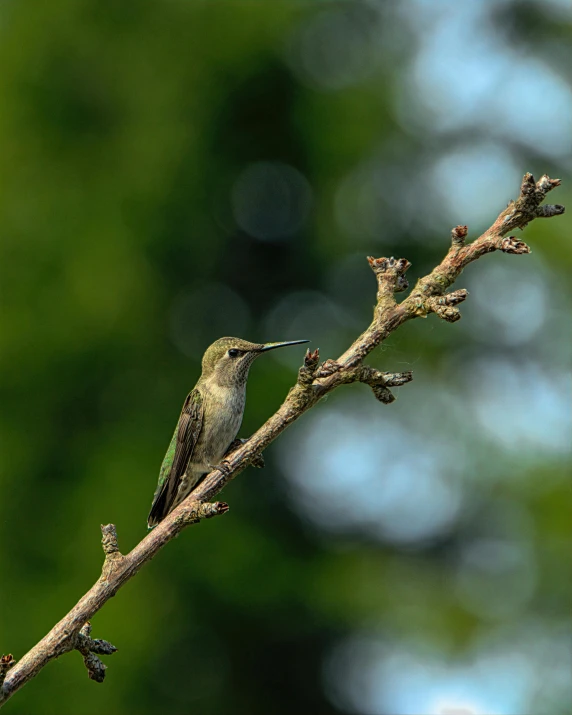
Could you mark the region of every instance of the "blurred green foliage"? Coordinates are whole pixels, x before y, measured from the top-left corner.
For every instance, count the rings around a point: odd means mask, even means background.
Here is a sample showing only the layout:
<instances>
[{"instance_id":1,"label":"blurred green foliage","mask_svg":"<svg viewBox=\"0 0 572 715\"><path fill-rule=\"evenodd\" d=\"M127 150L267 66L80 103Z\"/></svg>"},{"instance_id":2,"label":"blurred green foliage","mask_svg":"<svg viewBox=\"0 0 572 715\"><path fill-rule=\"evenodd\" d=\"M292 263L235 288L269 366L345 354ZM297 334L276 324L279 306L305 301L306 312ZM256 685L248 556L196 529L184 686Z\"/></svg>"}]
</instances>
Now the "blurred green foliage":
<instances>
[{"instance_id":1,"label":"blurred green foliage","mask_svg":"<svg viewBox=\"0 0 572 715\"><path fill-rule=\"evenodd\" d=\"M139 2L100 3L94 0L6 2L0 11L0 192L2 316L0 367L2 450L0 651L20 657L69 609L98 576L102 560L98 524L116 522L124 552L142 538L159 467L183 399L198 377L200 353L215 336L239 332L251 341L322 337L323 357L333 357L368 323L375 286L361 255L404 255L413 262L412 278L431 267L446 248L452 217L443 197L421 198L431 162L454 143L461 148L476 140L469 125L454 134L415 130L416 108L403 109L403 82L420 42L404 17L383 3ZM297 508L274 447L268 450L266 470L246 472L224 492L231 514L188 530L157 557L93 619L93 634L119 646L102 687L89 682L78 653L51 664L6 706L6 713L260 713L328 713L351 707L328 686L325 666L332 649L351 633L388 631L447 645L460 654L487 620L459 600L452 586L456 550L475 528L486 530L494 507L502 524L513 505L526 510L538 577L525 613L559 622L568 617L571 598L569 569L570 519L569 458L505 460L495 450L472 454L474 414L469 409L459 443L467 455L467 507L443 536L410 549L358 530L323 529ZM399 394L405 410L416 412L425 385L433 383L454 391L446 375L459 356L506 353L513 362L537 358L546 374L564 363L563 349L546 359L555 332L563 334L571 296L565 282L571 268L570 216L532 225L525 234L534 251L526 270L541 270L551 288L545 321L551 330L513 350L490 346L474 329L478 309L467 305L462 329L424 320L404 327L373 360L391 370L412 364L416 381ZM294 166L313 188L309 221L283 241L258 240L235 225L231 196L236 180L247 164L266 161ZM330 11L350 34L384 26L378 46L357 80L321 87L301 74L293 56L313 40L310 31ZM379 235L356 237L339 218L340 185L359 163L372 159L382 170ZM242 435L249 435L276 409L295 376L295 366L268 359L253 366ZM334 305L311 334L283 334L268 316L281 299L301 291L328 294ZM513 39L541 58L551 38L571 39L570 25L546 20L537 34L518 5L504 5L501 19ZM557 156L516 141L511 149L519 170L562 174ZM315 410L359 411L372 396L356 388L351 402L338 395ZM512 478L483 487L479 481L493 462ZM553 200L572 205L570 177ZM473 266L473 294L486 268ZM312 422L301 420L294 433L303 436ZM483 212L475 232L497 215ZM494 628L511 619L505 614L492 621ZM394 408L379 408L388 424ZM352 64L340 45L341 65ZM555 58L564 72L566 53ZM484 260L509 262L504 255Z\"/></svg>"}]
</instances>

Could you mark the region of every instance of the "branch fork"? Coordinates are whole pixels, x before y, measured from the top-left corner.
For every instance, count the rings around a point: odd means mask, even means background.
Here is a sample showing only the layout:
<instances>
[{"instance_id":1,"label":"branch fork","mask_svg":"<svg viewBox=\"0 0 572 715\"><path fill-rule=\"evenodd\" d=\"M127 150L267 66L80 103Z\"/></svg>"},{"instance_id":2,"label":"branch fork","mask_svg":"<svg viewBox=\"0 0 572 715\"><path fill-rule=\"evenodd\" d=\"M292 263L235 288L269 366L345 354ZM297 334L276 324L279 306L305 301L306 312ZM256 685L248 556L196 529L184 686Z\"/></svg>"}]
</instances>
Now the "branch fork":
<instances>
[{"instance_id":1,"label":"branch fork","mask_svg":"<svg viewBox=\"0 0 572 715\"><path fill-rule=\"evenodd\" d=\"M369 255L367 259L376 277L378 285L376 311L381 312L386 308L396 304L392 294L406 290L409 286L408 280L405 276L406 271L411 267L411 263L407 259L383 258L375 258Z\"/></svg>"},{"instance_id":2,"label":"branch fork","mask_svg":"<svg viewBox=\"0 0 572 715\"><path fill-rule=\"evenodd\" d=\"M498 234L504 235L516 228L524 229L534 218L548 218L565 213L565 207L558 204L540 206L549 192L561 184L561 179L551 179L545 173L537 183L531 173L526 173L523 178L520 189L520 196L514 201L510 202L507 208L501 214L493 226L491 230Z\"/></svg>"},{"instance_id":3,"label":"branch fork","mask_svg":"<svg viewBox=\"0 0 572 715\"><path fill-rule=\"evenodd\" d=\"M377 400L385 404L391 404L396 398L388 387L401 386L414 379L411 371L397 373L383 372L377 370L369 366L363 365L357 371L356 379L361 382L370 386Z\"/></svg>"},{"instance_id":4,"label":"branch fork","mask_svg":"<svg viewBox=\"0 0 572 715\"><path fill-rule=\"evenodd\" d=\"M100 659L97 655L110 655L116 652L117 648L107 641L99 639L91 639L91 632L92 628L89 621L85 624L77 635L75 643L75 649L79 651L83 657L84 663L88 671L88 677L101 684L104 680L107 667Z\"/></svg>"}]
</instances>

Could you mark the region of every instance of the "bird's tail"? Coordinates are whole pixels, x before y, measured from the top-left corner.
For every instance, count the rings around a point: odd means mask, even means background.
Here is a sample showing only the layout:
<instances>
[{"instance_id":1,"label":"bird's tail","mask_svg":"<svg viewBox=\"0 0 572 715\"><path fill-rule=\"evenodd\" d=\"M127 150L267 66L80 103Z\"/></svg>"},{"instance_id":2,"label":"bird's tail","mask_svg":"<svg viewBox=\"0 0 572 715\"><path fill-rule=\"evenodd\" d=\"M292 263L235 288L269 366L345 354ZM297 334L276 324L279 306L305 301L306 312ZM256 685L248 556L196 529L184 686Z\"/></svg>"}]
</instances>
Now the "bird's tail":
<instances>
[{"instance_id":1,"label":"bird's tail","mask_svg":"<svg viewBox=\"0 0 572 715\"><path fill-rule=\"evenodd\" d=\"M171 510L174 505L172 504L173 500L166 481L159 489L154 498L148 518L147 523L148 529L151 529L160 523L167 515Z\"/></svg>"}]
</instances>

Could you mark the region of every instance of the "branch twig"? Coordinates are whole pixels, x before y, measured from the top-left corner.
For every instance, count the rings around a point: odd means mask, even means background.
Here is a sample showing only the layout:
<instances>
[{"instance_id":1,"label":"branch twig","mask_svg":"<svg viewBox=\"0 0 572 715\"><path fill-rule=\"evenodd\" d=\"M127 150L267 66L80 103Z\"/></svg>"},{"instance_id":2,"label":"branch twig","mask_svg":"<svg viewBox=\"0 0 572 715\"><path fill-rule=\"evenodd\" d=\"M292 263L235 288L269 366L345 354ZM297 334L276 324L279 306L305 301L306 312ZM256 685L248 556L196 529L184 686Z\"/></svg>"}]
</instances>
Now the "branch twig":
<instances>
[{"instance_id":1,"label":"branch twig","mask_svg":"<svg viewBox=\"0 0 572 715\"><path fill-rule=\"evenodd\" d=\"M489 229L473 242L466 244L467 226L457 226L452 230L450 247L444 259L430 274L418 280L410 295L398 304L394 295L409 287L405 275L411 264L405 259L367 258L379 284L372 323L337 360L327 360L319 365L319 350L307 352L296 383L277 412L249 439L232 452L221 466L205 477L189 496L126 556L119 551L115 526L111 524L101 527L105 557L101 577L68 614L35 646L17 664L11 655L2 656L0 663L0 706L52 660L71 650L78 650L82 654L90 678L102 683L106 667L97 656L113 654L117 649L107 641L91 639L90 618L147 562L186 526L228 511L228 504L210 501L230 480L259 458L262 452L278 435L329 392L343 384L362 382L370 386L378 400L388 404L395 399L390 389L412 380L412 372L396 373L381 372L363 364L364 358L396 329L409 320L434 313L443 320L454 322L460 318L459 304L468 297L465 289L446 292L467 265L487 253L498 250L514 254L530 253L529 246L509 233L518 228L522 229L535 218L547 218L564 213L564 207L557 205L541 205L547 193L560 184L560 180L544 176L536 183L531 174L525 174L518 198L510 203Z\"/></svg>"}]
</instances>

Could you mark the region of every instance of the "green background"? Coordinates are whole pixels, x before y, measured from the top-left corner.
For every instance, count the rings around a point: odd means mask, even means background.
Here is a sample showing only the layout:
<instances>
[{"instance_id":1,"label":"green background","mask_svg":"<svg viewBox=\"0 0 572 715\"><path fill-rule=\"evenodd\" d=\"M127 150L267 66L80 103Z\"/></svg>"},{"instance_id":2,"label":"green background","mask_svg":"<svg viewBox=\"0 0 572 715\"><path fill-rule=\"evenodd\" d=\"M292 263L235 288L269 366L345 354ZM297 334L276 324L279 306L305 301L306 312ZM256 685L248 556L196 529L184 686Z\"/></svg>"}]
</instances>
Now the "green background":
<instances>
[{"instance_id":1,"label":"green background","mask_svg":"<svg viewBox=\"0 0 572 715\"><path fill-rule=\"evenodd\" d=\"M566 2L423 3L231 2L4 1L0 10L0 121L1 351L0 650L19 658L59 620L98 577L102 561L99 524L115 522L123 552L141 540L160 464L184 398L199 375L201 352L223 334L261 342L308 338L324 357L336 357L369 322L376 286L364 256L407 256L412 281L441 259L453 225L466 222L475 237L516 194L523 171L560 176L565 182L549 199L571 207L571 16ZM571 542L569 336L572 213L526 228L531 257L489 256L468 269L457 286L471 289L461 323L447 326L433 317L407 324L369 362L386 370L413 369L415 382L399 390L397 404L383 407L363 386L348 386L321 403L266 451L266 470L248 470L224 491L230 514L187 529L93 618L93 634L117 645L103 686L90 682L78 652L52 663L6 705L6 713L34 715L112 713L355 713L390 715L455 713L571 713ZM260 359L252 369L242 436L249 436L277 408L294 379L304 350L291 348Z\"/></svg>"}]
</instances>

